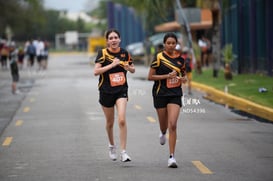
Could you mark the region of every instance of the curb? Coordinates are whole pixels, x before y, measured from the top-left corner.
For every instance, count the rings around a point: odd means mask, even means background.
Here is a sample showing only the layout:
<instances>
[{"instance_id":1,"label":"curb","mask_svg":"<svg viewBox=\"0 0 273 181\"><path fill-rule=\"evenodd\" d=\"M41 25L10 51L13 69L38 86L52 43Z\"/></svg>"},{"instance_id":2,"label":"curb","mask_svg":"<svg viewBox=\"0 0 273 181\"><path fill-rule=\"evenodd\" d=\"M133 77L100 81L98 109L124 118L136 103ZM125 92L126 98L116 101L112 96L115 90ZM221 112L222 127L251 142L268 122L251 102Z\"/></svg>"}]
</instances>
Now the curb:
<instances>
[{"instance_id":1,"label":"curb","mask_svg":"<svg viewBox=\"0 0 273 181\"><path fill-rule=\"evenodd\" d=\"M235 108L237 109L259 117L263 118L272 122L273 122L273 109L263 106L260 105L244 99L240 98L216 89L212 87L208 86L195 82L192 81L192 87L193 87L200 90L205 92L206 94L204 98L229 107Z\"/></svg>"}]
</instances>

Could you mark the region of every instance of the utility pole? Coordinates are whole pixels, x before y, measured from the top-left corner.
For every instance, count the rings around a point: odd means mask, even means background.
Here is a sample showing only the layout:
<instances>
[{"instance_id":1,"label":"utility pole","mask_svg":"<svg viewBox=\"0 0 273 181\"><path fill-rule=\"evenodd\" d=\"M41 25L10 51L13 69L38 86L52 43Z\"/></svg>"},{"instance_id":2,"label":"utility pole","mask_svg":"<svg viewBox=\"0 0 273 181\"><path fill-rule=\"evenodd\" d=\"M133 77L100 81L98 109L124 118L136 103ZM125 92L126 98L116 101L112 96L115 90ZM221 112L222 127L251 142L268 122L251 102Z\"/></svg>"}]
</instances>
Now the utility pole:
<instances>
[{"instance_id":1,"label":"utility pole","mask_svg":"<svg viewBox=\"0 0 273 181\"><path fill-rule=\"evenodd\" d=\"M189 42L189 46L190 52L192 56L193 64L197 63L196 62L196 61L193 49L192 40L191 32L189 24L187 19L183 11L183 9L181 5L180 0L176 0L176 4L179 10L178 13L180 13L181 16L183 20L183 22L178 22L182 25L181 26L185 25L186 29L186 31L188 38Z\"/></svg>"}]
</instances>

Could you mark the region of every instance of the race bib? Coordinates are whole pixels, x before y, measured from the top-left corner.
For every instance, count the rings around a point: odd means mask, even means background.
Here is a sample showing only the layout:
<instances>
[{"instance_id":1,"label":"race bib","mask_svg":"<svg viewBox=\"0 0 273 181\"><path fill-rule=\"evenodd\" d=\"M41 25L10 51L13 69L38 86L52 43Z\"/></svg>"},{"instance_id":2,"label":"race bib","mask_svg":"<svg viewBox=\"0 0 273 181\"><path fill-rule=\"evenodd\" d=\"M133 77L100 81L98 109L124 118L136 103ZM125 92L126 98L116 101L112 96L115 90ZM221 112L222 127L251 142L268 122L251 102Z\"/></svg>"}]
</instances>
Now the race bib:
<instances>
[{"instance_id":1,"label":"race bib","mask_svg":"<svg viewBox=\"0 0 273 181\"><path fill-rule=\"evenodd\" d=\"M119 72L115 73L109 74L110 83L112 87L123 85L125 82L125 76L123 72Z\"/></svg>"},{"instance_id":2,"label":"race bib","mask_svg":"<svg viewBox=\"0 0 273 181\"><path fill-rule=\"evenodd\" d=\"M167 82L166 81L167 85L166 83L167 87L168 88L172 88L181 86L181 81L176 77L172 78L170 78L166 80Z\"/></svg>"}]
</instances>

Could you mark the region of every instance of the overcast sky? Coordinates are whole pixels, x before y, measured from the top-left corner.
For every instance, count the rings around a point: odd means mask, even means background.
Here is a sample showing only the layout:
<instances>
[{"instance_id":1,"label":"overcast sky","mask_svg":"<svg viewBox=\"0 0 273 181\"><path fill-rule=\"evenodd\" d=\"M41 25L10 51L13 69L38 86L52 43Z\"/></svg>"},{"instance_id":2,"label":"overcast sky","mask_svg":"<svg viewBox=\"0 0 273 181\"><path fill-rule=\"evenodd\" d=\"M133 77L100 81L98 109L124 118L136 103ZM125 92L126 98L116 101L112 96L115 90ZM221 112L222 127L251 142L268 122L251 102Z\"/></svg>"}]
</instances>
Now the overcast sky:
<instances>
[{"instance_id":1,"label":"overcast sky","mask_svg":"<svg viewBox=\"0 0 273 181\"><path fill-rule=\"evenodd\" d=\"M99 0L44 0L44 4L45 8L47 8L59 10L66 10L72 12L77 12L81 11L92 10L97 4ZM88 8L87 6L88 4Z\"/></svg>"}]
</instances>

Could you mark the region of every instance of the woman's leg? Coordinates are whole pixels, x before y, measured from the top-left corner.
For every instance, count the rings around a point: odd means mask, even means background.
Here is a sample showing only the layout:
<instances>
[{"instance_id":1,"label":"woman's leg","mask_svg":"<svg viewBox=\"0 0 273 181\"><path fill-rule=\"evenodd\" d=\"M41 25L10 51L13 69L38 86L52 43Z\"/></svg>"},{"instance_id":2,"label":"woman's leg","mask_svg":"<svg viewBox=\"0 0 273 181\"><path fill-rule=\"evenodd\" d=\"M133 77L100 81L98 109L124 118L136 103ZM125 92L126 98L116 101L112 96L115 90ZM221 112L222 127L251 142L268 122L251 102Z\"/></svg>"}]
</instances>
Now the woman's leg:
<instances>
[{"instance_id":1,"label":"woman's leg","mask_svg":"<svg viewBox=\"0 0 273 181\"><path fill-rule=\"evenodd\" d=\"M114 127L114 107L106 107L102 106L103 111L106 119L106 129L109 141L110 146L111 145L115 145L114 140L113 125Z\"/></svg>"},{"instance_id":2,"label":"woman's leg","mask_svg":"<svg viewBox=\"0 0 273 181\"><path fill-rule=\"evenodd\" d=\"M168 121L169 139L169 147L170 155L173 154L174 154L175 150L177 135L177 122L180 112L180 106L176 104L169 104L167 105L168 117Z\"/></svg>"},{"instance_id":3,"label":"woman's leg","mask_svg":"<svg viewBox=\"0 0 273 181\"><path fill-rule=\"evenodd\" d=\"M127 135L127 131L126 116L126 110L127 102L127 98L119 98L118 100L117 98L116 104L118 115L118 121L120 132L120 149L122 150L126 150Z\"/></svg>"},{"instance_id":4,"label":"woman's leg","mask_svg":"<svg viewBox=\"0 0 273 181\"><path fill-rule=\"evenodd\" d=\"M168 126L168 117L167 108L160 108L156 109L158 117L160 129L162 134L165 134L167 130Z\"/></svg>"}]
</instances>

